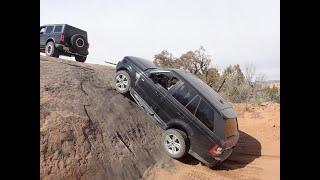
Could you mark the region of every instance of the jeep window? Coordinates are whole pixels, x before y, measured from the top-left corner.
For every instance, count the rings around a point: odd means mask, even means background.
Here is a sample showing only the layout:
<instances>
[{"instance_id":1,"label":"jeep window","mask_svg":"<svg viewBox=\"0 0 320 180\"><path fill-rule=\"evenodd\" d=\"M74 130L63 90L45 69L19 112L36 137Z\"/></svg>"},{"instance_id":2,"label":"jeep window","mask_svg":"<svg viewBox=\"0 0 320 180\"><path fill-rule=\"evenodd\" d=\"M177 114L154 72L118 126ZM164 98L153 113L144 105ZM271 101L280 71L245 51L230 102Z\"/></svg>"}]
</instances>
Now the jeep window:
<instances>
[{"instance_id":1,"label":"jeep window","mask_svg":"<svg viewBox=\"0 0 320 180\"><path fill-rule=\"evenodd\" d=\"M214 111L205 101L201 100L201 101L196 112L195 116L206 126L212 131L214 130Z\"/></svg>"},{"instance_id":2,"label":"jeep window","mask_svg":"<svg viewBox=\"0 0 320 180\"><path fill-rule=\"evenodd\" d=\"M199 104L200 98L199 96L195 96L186 106L187 109L193 114L194 114Z\"/></svg>"},{"instance_id":3,"label":"jeep window","mask_svg":"<svg viewBox=\"0 0 320 180\"><path fill-rule=\"evenodd\" d=\"M193 89L189 88L186 84L182 84L180 87L173 92L172 96L176 99L184 106L185 106L193 99L196 94L196 93Z\"/></svg>"},{"instance_id":4,"label":"jeep window","mask_svg":"<svg viewBox=\"0 0 320 180\"><path fill-rule=\"evenodd\" d=\"M47 26L45 33L48 34L46 33L51 33L53 29L53 26Z\"/></svg>"},{"instance_id":5,"label":"jeep window","mask_svg":"<svg viewBox=\"0 0 320 180\"><path fill-rule=\"evenodd\" d=\"M62 30L62 25L57 25L56 27L55 25L54 32L61 32Z\"/></svg>"}]
</instances>

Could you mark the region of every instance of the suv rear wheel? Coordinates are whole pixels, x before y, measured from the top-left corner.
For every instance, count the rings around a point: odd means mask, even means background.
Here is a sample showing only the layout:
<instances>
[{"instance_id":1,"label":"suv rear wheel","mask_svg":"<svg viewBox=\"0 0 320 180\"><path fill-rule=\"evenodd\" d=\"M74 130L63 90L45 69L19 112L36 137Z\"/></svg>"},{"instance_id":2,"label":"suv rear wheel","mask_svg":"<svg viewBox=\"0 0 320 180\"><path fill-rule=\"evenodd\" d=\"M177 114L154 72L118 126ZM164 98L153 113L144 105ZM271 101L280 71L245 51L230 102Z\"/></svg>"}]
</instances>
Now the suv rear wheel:
<instances>
[{"instance_id":1,"label":"suv rear wheel","mask_svg":"<svg viewBox=\"0 0 320 180\"><path fill-rule=\"evenodd\" d=\"M55 46L54 42L50 41L46 44L45 49L45 54L48 56L55 57L59 57L59 55L58 51Z\"/></svg>"},{"instance_id":2,"label":"suv rear wheel","mask_svg":"<svg viewBox=\"0 0 320 180\"><path fill-rule=\"evenodd\" d=\"M79 62L85 62L87 57L85 56L75 56L75 60Z\"/></svg>"},{"instance_id":3,"label":"suv rear wheel","mask_svg":"<svg viewBox=\"0 0 320 180\"><path fill-rule=\"evenodd\" d=\"M165 131L162 137L163 148L168 155L173 158L176 159L183 158L181 157L185 156L188 151L188 143L187 145L188 139L186 133L180 130L176 129L169 129Z\"/></svg>"},{"instance_id":4,"label":"suv rear wheel","mask_svg":"<svg viewBox=\"0 0 320 180\"><path fill-rule=\"evenodd\" d=\"M128 93L129 91L131 80L129 75L126 71L122 70L121 70L117 72L116 73L114 79L114 84L116 89L119 93L124 94Z\"/></svg>"}]
</instances>

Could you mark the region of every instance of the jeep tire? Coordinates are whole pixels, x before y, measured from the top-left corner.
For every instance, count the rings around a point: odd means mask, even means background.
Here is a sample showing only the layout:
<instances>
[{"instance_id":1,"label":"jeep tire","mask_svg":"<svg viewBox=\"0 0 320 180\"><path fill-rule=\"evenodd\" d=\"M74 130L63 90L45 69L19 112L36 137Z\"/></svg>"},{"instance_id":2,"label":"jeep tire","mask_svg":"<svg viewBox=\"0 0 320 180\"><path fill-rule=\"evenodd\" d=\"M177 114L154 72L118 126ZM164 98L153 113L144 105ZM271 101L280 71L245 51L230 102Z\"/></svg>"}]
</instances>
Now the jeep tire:
<instances>
[{"instance_id":1,"label":"jeep tire","mask_svg":"<svg viewBox=\"0 0 320 180\"><path fill-rule=\"evenodd\" d=\"M75 60L78 62L85 62L87 57L85 56L75 56Z\"/></svg>"},{"instance_id":2,"label":"jeep tire","mask_svg":"<svg viewBox=\"0 0 320 180\"><path fill-rule=\"evenodd\" d=\"M163 133L162 140L162 144L163 148L167 154L171 157L175 159L178 159L184 157L187 153L189 148L188 145L188 138L185 132L182 131L177 129L168 129Z\"/></svg>"},{"instance_id":3,"label":"jeep tire","mask_svg":"<svg viewBox=\"0 0 320 180\"><path fill-rule=\"evenodd\" d=\"M58 49L56 49L54 42L50 41L46 44L45 48L45 52L46 56L55 57L59 57L59 54Z\"/></svg>"}]
</instances>

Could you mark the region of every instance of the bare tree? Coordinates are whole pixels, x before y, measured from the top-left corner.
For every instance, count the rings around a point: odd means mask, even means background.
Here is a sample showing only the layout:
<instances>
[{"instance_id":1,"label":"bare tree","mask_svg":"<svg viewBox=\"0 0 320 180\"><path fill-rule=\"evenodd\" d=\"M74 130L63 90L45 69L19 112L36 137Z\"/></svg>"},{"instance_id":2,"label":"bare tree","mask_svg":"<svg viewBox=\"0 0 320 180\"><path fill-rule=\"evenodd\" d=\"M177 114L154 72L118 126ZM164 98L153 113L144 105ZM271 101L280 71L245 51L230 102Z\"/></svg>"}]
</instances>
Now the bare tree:
<instances>
[{"instance_id":1,"label":"bare tree","mask_svg":"<svg viewBox=\"0 0 320 180\"><path fill-rule=\"evenodd\" d=\"M252 87L253 85L254 77L255 79L256 70L255 66L251 63L247 63L246 65L245 63L244 70L245 78L248 84Z\"/></svg>"},{"instance_id":2,"label":"bare tree","mask_svg":"<svg viewBox=\"0 0 320 180\"><path fill-rule=\"evenodd\" d=\"M256 72L256 68L252 63L248 63L244 65L244 75L245 73L246 84L245 91L247 91L247 94L245 102L246 104L246 109L248 108L248 104L251 99L254 99L256 103L256 101L260 101L261 96L258 95L258 91L261 90L261 81L262 83L265 79L265 74L261 73L257 74Z\"/></svg>"}]
</instances>

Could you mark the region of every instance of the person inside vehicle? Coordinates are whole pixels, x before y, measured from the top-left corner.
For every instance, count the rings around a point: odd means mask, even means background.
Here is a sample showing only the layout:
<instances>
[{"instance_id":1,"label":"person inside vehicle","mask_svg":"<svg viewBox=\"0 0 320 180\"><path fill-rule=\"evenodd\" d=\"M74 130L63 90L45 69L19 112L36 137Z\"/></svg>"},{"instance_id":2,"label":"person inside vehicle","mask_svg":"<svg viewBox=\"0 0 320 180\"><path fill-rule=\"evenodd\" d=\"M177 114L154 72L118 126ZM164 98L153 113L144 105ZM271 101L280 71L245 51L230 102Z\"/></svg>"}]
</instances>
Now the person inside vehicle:
<instances>
[{"instance_id":1,"label":"person inside vehicle","mask_svg":"<svg viewBox=\"0 0 320 180\"><path fill-rule=\"evenodd\" d=\"M151 78L154 82L154 83L159 84L163 87L166 88L167 83L168 79L168 77L166 75L162 74L153 74L152 73Z\"/></svg>"},{"instance_id":2,"label":"person inside vehicle","mask_svg":"<svg viewBox=\"0 0 320 180\"><path fill-rule=\"evenodd\" d=\"M176 77L172 77L172 78L168 80L167 90L168 89L169 90L179 81Z\"/></svg>"}]
</instances>

